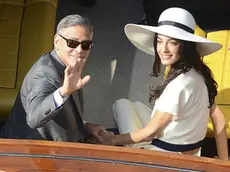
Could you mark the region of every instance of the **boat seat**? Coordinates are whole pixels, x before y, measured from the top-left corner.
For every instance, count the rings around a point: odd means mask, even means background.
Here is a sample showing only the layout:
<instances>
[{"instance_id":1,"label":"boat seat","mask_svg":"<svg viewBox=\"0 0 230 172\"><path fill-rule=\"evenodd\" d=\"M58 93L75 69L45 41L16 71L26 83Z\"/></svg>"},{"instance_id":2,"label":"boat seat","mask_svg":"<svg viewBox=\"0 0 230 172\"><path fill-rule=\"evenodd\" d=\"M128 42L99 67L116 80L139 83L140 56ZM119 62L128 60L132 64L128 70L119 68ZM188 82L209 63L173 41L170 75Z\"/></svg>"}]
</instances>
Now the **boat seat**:
<instances>
[{"instance_id":1,"label":"boat seat","mask_svg":"<svg viewBox=\"0 0 230 172\"><path fill-rule=\"evenodd\" d=\"M5 122L9 114L21 85L24 77L27 72L35 61L44 53L48 51L52 50L54 30L55 26L56 18L56 12L58 0L2 0L0 3L0 96L0 123Z\"/></svg>"}]
</instances>

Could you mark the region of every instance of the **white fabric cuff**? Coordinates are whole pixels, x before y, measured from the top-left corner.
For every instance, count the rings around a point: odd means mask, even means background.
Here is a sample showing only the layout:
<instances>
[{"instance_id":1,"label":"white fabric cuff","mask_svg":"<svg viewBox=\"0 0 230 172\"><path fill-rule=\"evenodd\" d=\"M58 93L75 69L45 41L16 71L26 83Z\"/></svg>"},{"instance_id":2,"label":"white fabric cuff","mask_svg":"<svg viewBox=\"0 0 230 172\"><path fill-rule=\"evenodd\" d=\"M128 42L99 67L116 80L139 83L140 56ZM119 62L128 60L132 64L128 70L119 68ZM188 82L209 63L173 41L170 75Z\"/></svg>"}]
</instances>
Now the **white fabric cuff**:
<instances>
[{"instance_id":1,"label":"white fabric cuff","mask_svg":"<svg viewBox=\"0 0 230 172\"><path fill-rule=\"evenodd\" d=\"M63 99L61 95L60 94L59 90L56 90L53 95L54 96L54 100L57 108L58 108L63 105L64 100Z\"/></svg>"}]
</instances>

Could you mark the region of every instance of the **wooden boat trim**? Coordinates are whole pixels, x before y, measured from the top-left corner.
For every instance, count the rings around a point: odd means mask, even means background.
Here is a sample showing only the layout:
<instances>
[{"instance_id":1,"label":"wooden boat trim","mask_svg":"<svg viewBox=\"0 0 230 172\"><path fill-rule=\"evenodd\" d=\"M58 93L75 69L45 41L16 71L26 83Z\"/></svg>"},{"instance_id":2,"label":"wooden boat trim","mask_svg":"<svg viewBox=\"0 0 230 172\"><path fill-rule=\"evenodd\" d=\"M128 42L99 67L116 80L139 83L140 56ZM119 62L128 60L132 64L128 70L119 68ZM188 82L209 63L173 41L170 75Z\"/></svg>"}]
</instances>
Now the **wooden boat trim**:
<instances>
[{"instance_id":1,"label":"wooden boat trim","mask_svg":"<svg viewBox=\"0 0 230 172\"><path fill-rule=\"evenodd\" d=\"M73 161L79 164L86 162L92 164L92 163L97 164L97 163L106 167L113 166L120 166L120 171L122 171L122 167L127 166L135 168L157 169L161 171L181 171L185 172L189 171L193 172L204 171L212 172L220 171L224 172L230 171L230 163L227 161L223 161L215 159L210 158L198 157L187 155L179 155L181 154L162 152L145 150L111 146L84 144L76 143L43 141L33 140L2 139L0 139L0 159L4 158L9 159L13 157L23 160L23 158L30 159L42 159L43 162L53 160L56 162L62 162ZM0 167L4 167L5 165L0 162ZM54 165L49 165L54 169Z\"/></svg>"}]
</instances>

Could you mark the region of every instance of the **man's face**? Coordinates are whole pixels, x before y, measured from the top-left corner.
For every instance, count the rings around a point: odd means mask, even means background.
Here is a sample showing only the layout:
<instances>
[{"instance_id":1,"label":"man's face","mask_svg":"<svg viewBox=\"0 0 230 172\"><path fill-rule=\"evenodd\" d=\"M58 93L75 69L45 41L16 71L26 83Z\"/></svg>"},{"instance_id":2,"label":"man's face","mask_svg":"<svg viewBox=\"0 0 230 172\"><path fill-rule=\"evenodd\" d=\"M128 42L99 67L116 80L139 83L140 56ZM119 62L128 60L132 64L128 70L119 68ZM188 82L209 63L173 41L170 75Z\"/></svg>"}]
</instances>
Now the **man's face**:
<instances>
[{"instance_id":1,"label":"man's face","mask_svg":"<svg viewBox=\"0 0 230 172\"><path fill-rule=\"evenodd\" d=\"M57 53L66 66L74 64L75 61L80 58L87 59L89 55L91 46L92 37L93 35L88 28L81 26L74 26L67 28L60 31L59 34L56 34L54 40L54 45L57 52ZM83 43L81 44L78 43Z\"/></svg>"}]
</instances>

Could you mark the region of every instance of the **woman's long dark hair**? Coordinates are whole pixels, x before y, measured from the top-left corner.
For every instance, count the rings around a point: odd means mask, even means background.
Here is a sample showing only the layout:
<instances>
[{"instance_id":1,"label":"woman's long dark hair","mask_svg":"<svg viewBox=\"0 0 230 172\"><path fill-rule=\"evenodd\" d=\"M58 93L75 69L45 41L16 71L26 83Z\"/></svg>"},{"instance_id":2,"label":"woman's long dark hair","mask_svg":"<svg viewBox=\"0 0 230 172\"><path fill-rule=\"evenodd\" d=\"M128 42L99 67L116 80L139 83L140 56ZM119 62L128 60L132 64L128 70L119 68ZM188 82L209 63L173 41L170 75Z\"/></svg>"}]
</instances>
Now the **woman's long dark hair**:
<instances>
[{"instance_id":1,"label":"woman's long dark hair","mask_svg":"<svg viewBox=\"0 0 230 172\"><path fill-rule=\"evenodd\" d=\"M187 41L177 40L179 42L180 46L179 54L180 52L181 59L172 65L171 66L164 82L160 85L155 88L152 87L154 86L150 86L150 101L155 100L160 97L160 96L168 84L179 75L187 72L192 68L194 68L199 74L203 76L206 85L208 90L209 98L209 106L210 108L213 104L215 100L215 96L217 95L217 84L213 77L211 70L204 64L201 58L196 49L196 43ZM153 65L153 69L152 76L158 77L160 72L161 63L160 58L158 54L156 49L157 45L157 33L154 38L154 39L155 61Z\"/></svg>"}]
</instances>

